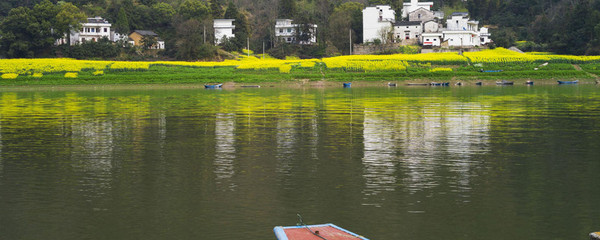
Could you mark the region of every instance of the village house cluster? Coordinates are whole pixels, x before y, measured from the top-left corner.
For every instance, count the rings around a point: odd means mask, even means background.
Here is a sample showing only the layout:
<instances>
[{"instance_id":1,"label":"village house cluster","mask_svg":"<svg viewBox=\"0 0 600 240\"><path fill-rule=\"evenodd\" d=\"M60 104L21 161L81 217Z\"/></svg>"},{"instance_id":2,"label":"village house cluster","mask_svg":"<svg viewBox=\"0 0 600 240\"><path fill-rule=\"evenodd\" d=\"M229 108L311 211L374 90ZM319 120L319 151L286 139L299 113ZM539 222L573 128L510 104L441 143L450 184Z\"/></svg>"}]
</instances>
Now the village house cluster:
<instances>
[{"instance_id":1,"label":"village house cluster","mask_svg":"<svg viewBox=\"0 0 600 240\"><path fill-rule=\"evenodd\" d=\"M413 0L403 3L402 15L403 21L395 21L396 12L388 5L379 5L365 8L363 11L363 43L373 42L388 43L392 42L401 43L405 45L414 44L420 44L425 47L438 47L442 46L457 47L471 47L484 45L491 42L490 35L487 28L478 26L479 22L469 19L468 13L464 12L458 12L454 13L445 20L446 26L443 28L444 13L430 10L433 6L433 2L420 2L417 0Z\"/></svg>"},{"instance_id":2,"label":"village house cluster","mask_svg":"<svg viewBox=\"0 0 600 240\"><path fill-rule=\"evenodd\" d=\"M363 43L398 43L404 45L412 45L421 44L424 48L445 46L452 47L470 47L481 46L492 42L487 28L479 26L479 22L469 19L469 14L465 12L456 12L444 20L444 13L440 11L432 11L433 2L420 2L416 0L410 0L410 2L404 2L401 16L403 20L396 21L396 12L388 5L380 5L367 7L362 11L363 17ZM77 44L87 41L95 41L106 38L114 42L124 41L136 46L143 46L143 39L149 37L154 38L155 42L149 49L165 49L165 43L155 32L148 30L136 30L128 35L121 34L111 30L111 23L100 17L88 18L79 31L73 31L69 36L71 45ZM277 19L274 28L277 42L294 43L309 45L317 43L317 25L311 24L301 26L290 19ZM215 44L220 44L226 39L235 37L235 19L214 19L213 23ZM57 40L57 44L64 44L68 42L66 38ZM296 39L300 36L304 36L304 39ZM301 28L307 32L299 32Z\"/></svg>"}]
</instances>

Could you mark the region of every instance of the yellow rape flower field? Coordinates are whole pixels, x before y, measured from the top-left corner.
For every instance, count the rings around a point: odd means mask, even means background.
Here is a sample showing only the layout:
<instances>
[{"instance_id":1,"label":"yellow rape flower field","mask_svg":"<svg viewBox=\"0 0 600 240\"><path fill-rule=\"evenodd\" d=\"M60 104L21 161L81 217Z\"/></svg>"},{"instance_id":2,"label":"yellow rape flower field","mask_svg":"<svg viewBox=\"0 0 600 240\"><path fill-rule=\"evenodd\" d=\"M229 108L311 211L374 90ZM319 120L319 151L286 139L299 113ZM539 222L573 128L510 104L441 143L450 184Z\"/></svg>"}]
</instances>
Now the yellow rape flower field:
<instances>
[{"instance_id":1,"label":"yellow rape flower field","mask_svg":"<svg viewBox=\"0 0 600 240\"><path fill-rule=\"evenodd\" d=\"M502 48L491 50L485 50L460 54L452 52L446 53L375 55L354 55L315 59L301 59L290 57L283 60L269 57L262 59L260 55L242 55L236 60L212 62L156 61L152 62L79 60L62 58L52 59L0 59L0 73L3 81L25 79L42 81L50 77L68 79L84 79L90 83L103 79L112 79L115 83L120 78L134 79L133 83L142 82L151 78L156 82L184 81L184 79L197 77L202 82L245 81L274 80L272 81L301 79L320 80L376 80L378 72L389 80L424 79L453 76L466 79L491 78L512 78L523 77L523 71L530 75L525 77L554 78L556 73L564 78L593 76L594 71L600 71L600 56L581 56L559 55L548 53L520 53ZM494 70L504 70L482 76L483 69ZM577 73L575 68L570 65L581 64L584 72ZM359 73L370 73L371 78L367 79ZM144 72L152 72L145 75Z\"/></svg>"}]
</instances>

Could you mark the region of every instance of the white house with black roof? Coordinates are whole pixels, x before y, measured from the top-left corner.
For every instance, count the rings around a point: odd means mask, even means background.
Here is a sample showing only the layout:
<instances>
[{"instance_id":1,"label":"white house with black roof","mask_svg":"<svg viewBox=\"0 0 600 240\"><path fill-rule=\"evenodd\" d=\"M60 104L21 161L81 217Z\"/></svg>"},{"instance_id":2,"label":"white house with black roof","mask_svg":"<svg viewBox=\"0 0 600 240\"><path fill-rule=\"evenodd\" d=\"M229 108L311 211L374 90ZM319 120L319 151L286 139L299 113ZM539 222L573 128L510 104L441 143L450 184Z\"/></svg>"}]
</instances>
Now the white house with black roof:
<instances>
[{"instance_id":1,"label":"white house with black roof","mask_svg":"<svg viewBox=\"0 0 600 240\"><path fill-rule=\"evenodd\" d=\"M419 38L422 32L422 23L419 21L403 21L399 22L394 23L394 38L396 42L401 42L402 40L417 39Z\"/></svg>"}]
</instances>

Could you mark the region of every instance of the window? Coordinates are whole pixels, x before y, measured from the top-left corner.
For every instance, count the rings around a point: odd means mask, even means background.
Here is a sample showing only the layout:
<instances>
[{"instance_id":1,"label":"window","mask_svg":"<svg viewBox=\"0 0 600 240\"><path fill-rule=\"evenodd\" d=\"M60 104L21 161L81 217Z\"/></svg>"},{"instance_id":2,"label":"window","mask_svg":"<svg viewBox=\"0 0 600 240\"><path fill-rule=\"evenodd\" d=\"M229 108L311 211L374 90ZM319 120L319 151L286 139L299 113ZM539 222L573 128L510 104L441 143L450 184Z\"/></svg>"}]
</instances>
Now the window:
<instances>
[{"instance_id":1,"label":"window","mask_svg":"<svg viewBox=\"0 0 600 240\"><path fill-rule=\"evenodd\" d=\"M430 41L430 39L426 39L426 41Z\"/></svg>"},{"instance_id":2,"label":"window","mask_svg":"<svg viewBox=\"0 0 600 240\"><path fill-rule=\"evenodd\" d=\"M290 33L292 29L291 28L287 28L287 32Z\"/></svg>"},{"instance_id":3,"label":"window","mask_svg":"<svg viewBox=\"0 0 600 240\"><path fill-rule=\"evenodd\" d=\"M279 31L281 33L283 33L283 29L280 28Z\"/></svg>"},{"instance_id":4,"label":"window","mask_svg":"<svg viewBox=\"0 0 600 240\"><path fill-rule=\"evenodd\" d=\"M421 14L418 14L418 19L421 19Z\"/></svg>"},{"instance_id":5,"label":"window","mask_svg":"<svg viewBox=\"0 0 600 240\"><path fill-rule=\"evenodd\" d=\"M104 29L105 34L108 30L108 28L104 28Z\"/></svg>"},{"instance_id":6,"label":"window","mask_svg":"<svg viewBox=\"0 0 600 240\"><path fill-rule=\"evenodd\" d=\"M95 29L93 28L91 28L91 32L95 32Z\"/></svg>"}]
</instances>

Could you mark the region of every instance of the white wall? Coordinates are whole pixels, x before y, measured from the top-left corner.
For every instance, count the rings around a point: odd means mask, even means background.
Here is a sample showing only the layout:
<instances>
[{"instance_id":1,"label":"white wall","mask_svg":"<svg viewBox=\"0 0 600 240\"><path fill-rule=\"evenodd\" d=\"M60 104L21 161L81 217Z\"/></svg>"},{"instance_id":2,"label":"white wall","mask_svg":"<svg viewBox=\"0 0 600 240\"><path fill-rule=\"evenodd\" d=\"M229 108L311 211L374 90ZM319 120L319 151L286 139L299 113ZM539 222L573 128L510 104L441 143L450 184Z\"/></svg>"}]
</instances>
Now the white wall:
<instances>
[{"instance_id":1,"label":"white wall","mask_svg":"<svg viewBox=\"0 0 600 240\"><path fill-rule=\"evenodd\" d=\"M444 41L448 41L448 45L451 46L479 46L481 45L480 41L479 34L478 32L466 31L444 31Z\"/></svg>"},{"instance_id":2,"label":"white wall","mask_svg":"<svg viewBox=\"0 0 600 240\"><path fill-rule=\"evenodd\" d=\"M406 35L408 34L409 39L418 39L420 34L422 33L422 30L421 25L411 25L407 26L395 26L394 29L394 39L397 40L399 39L400 41L406 39Z\"/></svg>"},{"instance_id":3,"label":"white wall","mask_svg":"<svg viewBox=\"0 0 600 240\"><path fill-rule=\"evenodd\" d=\"M387 5L377 5L379 6L365 8L362 12L363 14L363 43L372 42L376 39L382 40L379 33L382 31L389 30L391 31L392 25L395 21L395 11L391 9L391 7Z\"/></svg>"},{"instance_id":4,"label":"white wall","mask_svg":"<svg viewBox=\"0 0 600 240\"><path fill-rule=\"evenodd\" d=\"M220 44L223 37L230 38L236 37L235 36L233 32L234 31L235 27L233 23L234 19L215 19L213 25L215 32L215 40L216 44Z\"/></svg>"},{"instance_id":5,"label":"white wall","mask_svg":"<svg viewBox=\"0 0 600 240\"><path fill-rule=\"evenodd\" d=\"M420 8L424 8L427 10L431 10L432 5L433 7L433 2L418 2L418 0L411 0L411 2L409 2L403 3L402 16L404 18L408 17L408 14L411 12L416 10Z\"/></svg>"}]
</instances>

